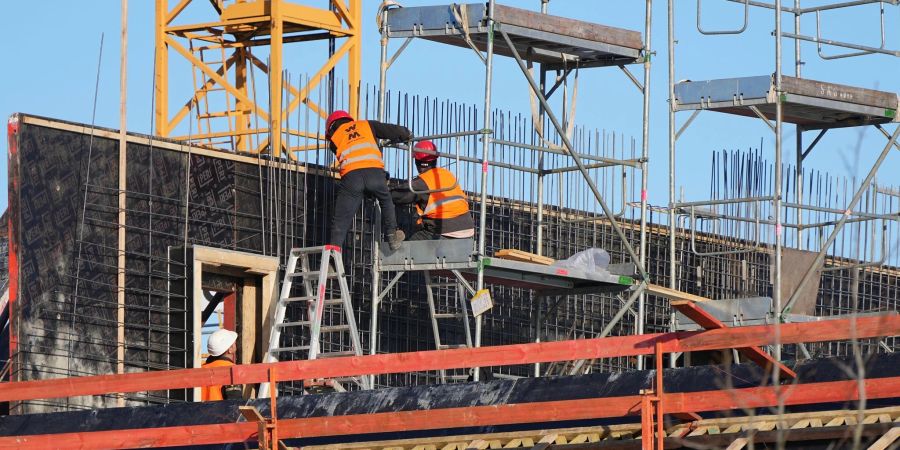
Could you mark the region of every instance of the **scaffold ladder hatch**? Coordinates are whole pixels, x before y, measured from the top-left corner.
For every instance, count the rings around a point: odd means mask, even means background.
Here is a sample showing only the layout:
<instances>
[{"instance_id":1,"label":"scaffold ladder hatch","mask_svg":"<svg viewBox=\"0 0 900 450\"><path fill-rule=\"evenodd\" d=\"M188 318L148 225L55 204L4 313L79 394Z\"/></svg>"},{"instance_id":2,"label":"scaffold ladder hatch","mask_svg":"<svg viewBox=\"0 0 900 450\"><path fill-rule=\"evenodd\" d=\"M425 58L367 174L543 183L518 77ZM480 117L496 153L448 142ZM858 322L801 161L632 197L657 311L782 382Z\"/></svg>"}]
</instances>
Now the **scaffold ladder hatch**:
<instances>
[{"instance_id":1,"label":"scaffold ladder hatch","mask_svg":"<svg viewBox=\"0 0 900 450\"><path fill-rule=\"evenodd\" d=\"M292 249L286 267L279 297L272 316L268 349L265 356L265 362L279 362L281 354L290 353L305 355L307 360L344 356L359 356L363 354L348 285L345 276L340 247L332 245ZM341 381L350 381L365 389L370 388L367 377L357 377L347 380L330 380L338 390L342 390ZM289 307L296 303L306 304L305 317L292 317L288 315ZM282 337L288 333L296 337L292 341L299 341L299 345L284 343ZM262 384L259 398L269 397L268 384ZM320 257L318 270L312 270L312 258ZM321 338L324 333L331 338L326 341ZM335 281L337 286L329 289L329 284ZM328 295L335 291L338 295L334 297ZM304 311L302 307L290 311ZM295 282L301 288L295 290ZM302 295L296 296L297 291Z\"/></svg>"}]
</instances>

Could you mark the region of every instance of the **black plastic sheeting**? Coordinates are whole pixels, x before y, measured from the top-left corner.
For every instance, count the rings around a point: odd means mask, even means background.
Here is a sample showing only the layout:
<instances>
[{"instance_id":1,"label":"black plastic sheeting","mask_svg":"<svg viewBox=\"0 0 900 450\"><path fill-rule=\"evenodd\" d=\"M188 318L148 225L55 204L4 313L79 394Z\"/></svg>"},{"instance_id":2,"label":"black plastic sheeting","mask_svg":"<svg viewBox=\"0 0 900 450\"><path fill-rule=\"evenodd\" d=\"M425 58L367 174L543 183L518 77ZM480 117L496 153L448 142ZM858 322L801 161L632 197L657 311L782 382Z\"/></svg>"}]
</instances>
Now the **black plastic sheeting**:
<instances>
[{"instance_id":1,"label":"black plastic sheeting","mask_svg":"<svg viewBox=\"0 0 900 450\"><path fill-rule=\"evenodd\" d=\"M524 403L635 395L641 390L651 387L655 374L653 370L610 374L601 373L570 377L529 378L484 382L382 389L371 391L278 397L279 419L333 416ZM246 403L257 407L264 415L269 415L268 399L247 402L232 401L172 404L161 406L104 409L95 411L21 415L0 418L0 435L4 436L180 426L235 422L239 420L238 406ZM665 388L667 392L690 392L759 386L769 381L759 367L752 364L727 366L703 366L665 370ZM297 440L292 445L303 445L383 439L398 439L423 436L488 433L522 429L537 429L549 426L545 423L524 425L350 436ZM851 359L819 359L799 362L793 365L800 383L826 382L852 379L855 365ZM868 378L900 377L900 354L879 354L867 358L865 370ZM788 411L839 409L854 405L818 404L792 408ZM615 420L582 421L577 424L605 424L637 421L620 418ZM869 407L900 404L899 398L868 402ZM574 426L571 422L553 426Z\"/></svg>"}]
</instances>

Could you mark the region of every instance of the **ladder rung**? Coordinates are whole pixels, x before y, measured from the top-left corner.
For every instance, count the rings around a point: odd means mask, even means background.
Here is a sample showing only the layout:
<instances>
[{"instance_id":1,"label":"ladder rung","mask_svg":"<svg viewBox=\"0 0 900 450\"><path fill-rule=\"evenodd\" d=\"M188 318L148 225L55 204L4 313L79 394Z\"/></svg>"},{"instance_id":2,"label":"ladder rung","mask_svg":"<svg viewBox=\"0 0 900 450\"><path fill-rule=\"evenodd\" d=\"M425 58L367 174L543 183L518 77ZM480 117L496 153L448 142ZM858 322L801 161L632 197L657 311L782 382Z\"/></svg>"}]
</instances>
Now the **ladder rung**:
<instances>
[{"instance_id":1,"label":"ladder rung","mask_svg":"<svg viewBox=\"0 0 900 450\"><path fill-rule=\"evenodd\" d=\"M469 348L468 345L464 344L447 345L441 344L443 345L438 346L438 350L453 349Z\"/></svg>"},{"instance_id":2,"label":"ladder rung","mask_svg":"<svg viewBox=\"0 0 900 450\"><path fill-rule=\"evenodd\" d=\"M429 283L430 287L435 288L440 288L445 287L443 288L455 287L459 285L456 283Z\"/></svg>"},{"instance_id":3,"label":"ladder rung","mask_svg":"<svg viewBox=\"0 0 900 450\"><path fill-rule=\"evenodd\" d=\"M319 353L316 358L330 358L334 357L353 356L357 356L355 351L350 350L348 351L331 352L325 353Z\"/></svg>"},{"instance_id":4,"label":"ladder rung","mask_svg":"<svg viewBox=\"0 0 900 450\"><path fill-rule=\"evenodd\" d=\"M300 297L286 297L281 299L282 302L289 302L308 301L312 301L316 300L317 296L302 296Z\"/></svg>"},{"instance_id":5,"label":"ladder rung","mask_svg":"<svg viewBox=\"0 0 900 450\"><path fill-rule=\"evenodd\" d=\"M325 305L338 305L343 303L343 300L339 298L336 298L332 299L327 299L322 303Z\"/></svg>"},{"instance_id":6,"label":"ladder rung","mask_svg":"<svg viewBox=\"0 0 900 450\"><path fill-rule=\"evenodd\" d=\"M295 248L291 249L291 254L313 254L320 253L324 250L324 246L318 246L314 247Z\"/></svg>"},{"instance_id":7,"label":"ladder rung","mask_svg":"<svg viewBox=\"0 0 900 450\"><path fill-rule=\"evenodd\" d=\"M444 319L457 318L461 318L464 316L460 313L436 313L432 316L436 319Z\"/></svg>"},{"instance_id":8,"label":"ladder rung","mask_svg":"<svg viewBox=\"0 0 900 450\"><path fill-rule=\"evenodd\" d=\"M310 325L310 321L296 321L294 322L287 322L276 324L276 327L282 328L300 326L308 326Z\"/></svg>"},{"instance_id":9,"label":"ladder rung","mask_svg":"<svg viewBox=\"0 0 900 450\"><path fill-rule=\"evenodd\" d=\"M273 348L269 351L272 353L286 352L293 351L300 351L309 350L310 348L307 344L306 346L284 347L279 347Z\"/></svg>"},{"instance_id":10,"label":"ladder rung","mask_svg":"<svg viewBox=\"0 0 900 450\"><path fill-rule=\"evenodd\" d=\"M307 278L318 277L322 271L318 271L298 272L287 274L287 277L292 278ZM329 271L328 278L336 278L337 274L334 272Z\"/></svg>"},{"instance_id":11,"label":"ladder rung","mask_svg":"<svg viewBox=\"0 0 900 450\"><path fill-rule=\"evenodd\" d=\"M350 329L349 325L334 325L330 326L321 326L320 331L321 332L329 332L346 331Z\"/></svg>"}]
</instances>

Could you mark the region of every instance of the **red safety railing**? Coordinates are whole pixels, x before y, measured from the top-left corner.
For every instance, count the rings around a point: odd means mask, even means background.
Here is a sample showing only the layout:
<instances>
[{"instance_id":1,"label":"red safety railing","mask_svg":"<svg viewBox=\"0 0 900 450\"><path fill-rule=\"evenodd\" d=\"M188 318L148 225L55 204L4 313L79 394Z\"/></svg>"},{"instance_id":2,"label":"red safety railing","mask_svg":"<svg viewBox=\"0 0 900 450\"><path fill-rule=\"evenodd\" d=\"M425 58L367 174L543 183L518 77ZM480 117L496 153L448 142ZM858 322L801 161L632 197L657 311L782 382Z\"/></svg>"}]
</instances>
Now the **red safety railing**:
<instances>
[{"instance_id":1,"label":"red safety railing","mask_svg":"<svg viewBox=\"0 0 900 450\"><path fill-rule=\"evenodd\" d=\"M300 380L460 368L510 365L655 354L659 368L665 353L740 348L756 346L872 338L900 335L900 315L895 314L779 325L777 343L774 325L741 327L692 332L680 332L503 346L338 358L326 360L298 361L215 368L188 369L134 374L110 375L18 382L0 384L0 401L23 401L37 399L188 388L208 385L249 384L271 381L272 368L277 371L279 381ZM900 377L867 379L861 385L857 380L685 393L664 393L660 376L653 391L633 396L368 414L345 416L278 420L278 435L282 438L327 436L572 420L638 415L651 404L653 415L699 412L773 406L780 402L789 405L850 401L858 399L862 391L868 399L900 397ZM258 429L255 423L222 424L0 438L0 448L58 446L64 441L78 448L194 445L240 442L255 438Z\"/></svg>"}]
</instances>

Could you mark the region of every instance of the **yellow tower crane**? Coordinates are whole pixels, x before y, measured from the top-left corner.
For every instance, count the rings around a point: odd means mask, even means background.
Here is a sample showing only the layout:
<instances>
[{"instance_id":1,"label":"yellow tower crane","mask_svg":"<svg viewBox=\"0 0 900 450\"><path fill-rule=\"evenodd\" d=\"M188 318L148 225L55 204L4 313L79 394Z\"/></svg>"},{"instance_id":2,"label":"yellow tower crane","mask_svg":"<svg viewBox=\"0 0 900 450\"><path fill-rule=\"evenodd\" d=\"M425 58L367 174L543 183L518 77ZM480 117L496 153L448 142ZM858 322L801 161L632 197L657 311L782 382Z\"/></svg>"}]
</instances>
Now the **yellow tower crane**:
<instances>
[{"instance_id":1,"label":"yellow tower crane","mask_svg":"<svg viewBox=\"0 0 900 450\"><path fill-rule=\"evenodd\" d=\"M329 0L327 8L308 6L285 0L180 0L173 7L169 0L155 0L155 134L196 144L252 153L269 152L273 157L290 156L293 150L284 141L285 134L319 138L316 133L286 128L287 118L302 104L323 118L330 112L310 99L310 93L346 58L349 112L358 115L361 56L361 0ZM286 85L284 80L283 47L289 43L304 43L330 39L336 44L333 51L318 71L301 86ZM174 90L170 90L170 58L174 54L183 57L191 66L194 76L193 94L171 114L169 104ZM187 134L175 135L174 130L186 120L195 120ZM268 59L257 57L252 50L258 47L268 47ZM210 19L202 21L195 20L200 8ZM204 3L191 9L190 19L184 12L193 3ZM258 87L262 79L267 81L267 89Z\"/></svg>"}]
</instances>

